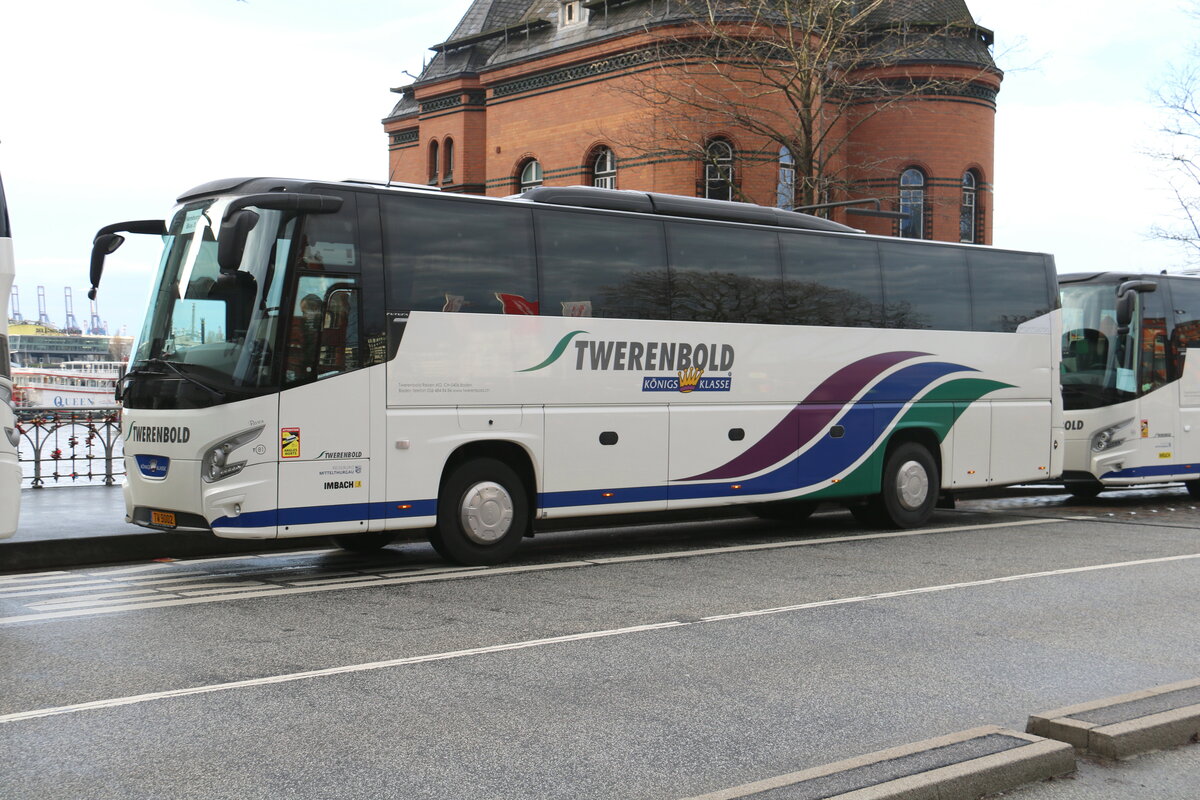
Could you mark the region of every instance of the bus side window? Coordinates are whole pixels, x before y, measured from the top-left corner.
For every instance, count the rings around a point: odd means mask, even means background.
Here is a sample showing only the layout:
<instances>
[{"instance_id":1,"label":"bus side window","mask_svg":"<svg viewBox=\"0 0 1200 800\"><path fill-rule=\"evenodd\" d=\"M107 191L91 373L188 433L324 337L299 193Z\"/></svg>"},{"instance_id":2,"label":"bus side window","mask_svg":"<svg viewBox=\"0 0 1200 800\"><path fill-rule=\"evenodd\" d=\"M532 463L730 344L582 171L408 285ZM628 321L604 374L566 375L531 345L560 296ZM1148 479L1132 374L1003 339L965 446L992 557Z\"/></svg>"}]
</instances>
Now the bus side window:
<instances>
[{"instance_id":1,"label":"bus side window","mask_svg":"<svg viewBox=\"0 0 1200 800\"><path fill-rule=\"evenodd\" d=\"M969 287L964 250L921 243L880 243L884 293L887 309L886 327L910 329L955 330L972 330Z\"/></svg>"},{"instance_id":2,"label":"bus side window","mask_svg":"<svg viewBox=\"0 0 1200 800\"><path fill-rule=\"evenodd\" d=\"M288 384L304 383L359 368L360 351L358 316L359 293L354 277L322 274L302 274L298 280L293 309L289 322L284 381Z\"/></svg>"},{"instance_id":3,"label":"bus side window","mask_svg":"<svg viewBox=\"0 0 1200 800\"><path fill-rule=\"evenodd\" d=\"M1138 351L1138 371L1141 393L1146 393L1166 385L1168 381L1167 348L1167 323L1163 292L1141 293L1138 300L1141 305L1141 330L1136 332Z\"/></svg>"},{"instance_id":4,"label":"bus side window","mask_svg":"<svg viewBox=\"0 0 1200 800\"><path fill-rule=\"evenodd\" d=\"M1183 377L1184 358L1188 349L1200 349L1200 284L1200 280L1192 279L1173 280L1170 285L1174 314L1171 344L1173 367L1172 377L1177 378Z\"/></svg>"},{"instance_id":5,"label":"bus side window","mask_svg":"<svg viewBox=\"0 0 1200 800\"><path fill-rule=\"evenodd\" d=\"M533 240L532 212L528 208L426 197L399 196L382 198L384 258L388 310L413 311L482 313L537 313L539 308Z\"/></svg>"},{"instance_id":6,"label":"bus side window","mask_svg":"<svg viewBox=\"0 0 1200 800\"><path fill-rule=\"evenodd\" d=\"M357 289L348 287L337 287L329 292L325 301L323 320L319 341L318 362L320 377L356 369L360 366L358 311L359 293Z\"/></svg>"}]
</instances>

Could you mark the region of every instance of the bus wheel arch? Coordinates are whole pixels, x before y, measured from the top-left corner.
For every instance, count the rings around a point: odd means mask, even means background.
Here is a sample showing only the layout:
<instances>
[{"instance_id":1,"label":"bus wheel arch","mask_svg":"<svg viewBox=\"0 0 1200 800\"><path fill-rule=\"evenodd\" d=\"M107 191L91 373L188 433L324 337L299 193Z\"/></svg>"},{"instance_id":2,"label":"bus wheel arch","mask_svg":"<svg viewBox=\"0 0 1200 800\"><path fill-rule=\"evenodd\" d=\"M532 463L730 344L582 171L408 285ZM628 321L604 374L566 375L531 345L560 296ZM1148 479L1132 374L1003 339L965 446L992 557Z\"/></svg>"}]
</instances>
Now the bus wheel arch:
<instances>
[{"instance_id":1,"label":"bus wheel arch","mask_svg":"<svg viewBox=\"0 0 1200 800\"><path fill-rule=\"evenodd\" d=\"M531 533L535 493L532 460L520 446L510 442L479 442L465 445L453 453L443 469L438 496L437 521L429 536L431 543L441 556L457 563L473 566L496 564L505 561L514 554L523 538Z\"/></svg>"}]
</instances>

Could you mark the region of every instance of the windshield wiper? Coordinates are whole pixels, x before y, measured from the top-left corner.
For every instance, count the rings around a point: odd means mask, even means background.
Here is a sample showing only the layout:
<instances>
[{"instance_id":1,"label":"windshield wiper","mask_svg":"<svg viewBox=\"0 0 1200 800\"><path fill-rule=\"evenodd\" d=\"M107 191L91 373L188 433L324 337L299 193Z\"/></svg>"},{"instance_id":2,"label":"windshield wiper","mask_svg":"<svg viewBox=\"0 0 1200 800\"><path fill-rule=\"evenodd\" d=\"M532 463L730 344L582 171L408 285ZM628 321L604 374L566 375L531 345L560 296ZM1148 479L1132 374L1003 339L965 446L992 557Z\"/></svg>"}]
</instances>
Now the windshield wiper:
<instances>
[{"instance_id":1,"label":"windshield wiper","mask_svg":"<svg viewBox=\"0 0 1200 800\"><path fill-rule=\"evenodd\" d=\"M164 368L187 381L203 389L219 400L223 400L227 397L225 393L201 381L188 373L180 366L176 363L159 358L150 358L145 363L155 366L159 366Z\"/></svg>"}]
</instances>

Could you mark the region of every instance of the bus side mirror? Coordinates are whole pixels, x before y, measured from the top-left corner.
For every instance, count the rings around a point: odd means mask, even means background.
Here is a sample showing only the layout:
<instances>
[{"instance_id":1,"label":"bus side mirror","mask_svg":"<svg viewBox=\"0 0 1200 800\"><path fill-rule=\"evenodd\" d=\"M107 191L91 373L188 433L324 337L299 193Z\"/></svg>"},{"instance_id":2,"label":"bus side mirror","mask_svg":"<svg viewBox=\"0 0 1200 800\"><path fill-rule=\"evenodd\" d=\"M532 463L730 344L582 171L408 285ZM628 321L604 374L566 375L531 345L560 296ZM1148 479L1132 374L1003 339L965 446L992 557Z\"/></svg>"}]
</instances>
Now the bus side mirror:
<instances>
[{"instance_id":1,"label":"bus side mirror","mask_svg":"<svg viewBox=\"0 0 1200 800\"><path fill-rule=\"evenodd\" d=\"M1157 291L1157 283L1153 281L1134 280L1124 282L1117 288L1116 319L1118 331L1122 335L1127 334L1132 323L1136 300L1136 295L1143 292L1148 293Z\"/></svg>"},{"instance_id":2,"label":"bus side mirror","mask_svg":"<svg viewBox=\"0 0 1200 800\"><path fill-rule=\"evenodd\" d=\"M89 299L95 299L97 290L103 271L105 257L115 252L125 241L124 237L114 233L98 235L93 243L90 264L90 277L91 287L88 294Z\"/></svg>"},{"instance_id":3,"label":"bus side mirror","mask_svg":"<svg viewBox=\"0 0 1200 800\"><path fill-rule=\"evenodd\" d=\"M259 220L259 216L256 212L246 209L241 209L236 211L223 221L220 230L217 259L221 273L233 273L238 271L249 235Z\"/></svg>"},{"instance_id":4,"label":"bus side mirror","mask_svg":"<svg viewBox=\"0 0 1200 800\"><path fill-rule=\"evenodd\" d=\"M102 275L105 257L115 252L126 240L117 232L166 235L167 229L164 220L140 220L113 224L101 228L94 237L90 265L90 277L91 287L88 293L89 299L95 300L99 282Z\"/></svg>"}]
</instances>

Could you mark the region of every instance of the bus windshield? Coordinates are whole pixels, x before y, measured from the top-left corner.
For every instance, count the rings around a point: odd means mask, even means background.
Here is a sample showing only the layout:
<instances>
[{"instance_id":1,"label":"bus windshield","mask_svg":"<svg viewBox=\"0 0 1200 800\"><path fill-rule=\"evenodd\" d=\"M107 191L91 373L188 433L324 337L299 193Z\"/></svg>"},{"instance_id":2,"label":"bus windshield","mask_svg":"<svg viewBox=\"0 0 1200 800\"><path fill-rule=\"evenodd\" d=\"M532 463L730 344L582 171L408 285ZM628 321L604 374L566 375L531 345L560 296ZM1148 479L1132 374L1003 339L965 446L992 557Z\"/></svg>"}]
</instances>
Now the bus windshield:
<instances>
[{"instance_id":1,"label":"bus windshield","mask_svg":"<svg viewBox=\"0 0 1200 800\"><path fill-rule=\"evenodd\" d=\"M164 249L150 306L131 358L131 368L142 373L169 374L192 386L185 394L221 399L228 394L246 396L274 386L274 351L285 272L296 216L281 211L259 210L259 220L251 231L238 272L221 274L217 261L220 222L228 198L186 204L175 213L164 239ZM159 387L155 405L162 407L164 387Z\"/></svg>"},{"instance_id":2,"label":"bus windshield","mask_svg":"<svg viewBox=\"0 0 1200 800\"><path fill-rule=\"evenodd\" d=\"M1062 386L1064 406L1067 410L1103 407L1137 397L1136 355L1139 346L1135 340L1140 326L1132 325L1129 333L1118 334L1116 285L1110 283L1063 285L1060 289L1064 331L1062 347Z\"/></svg>"}]
</instances>

